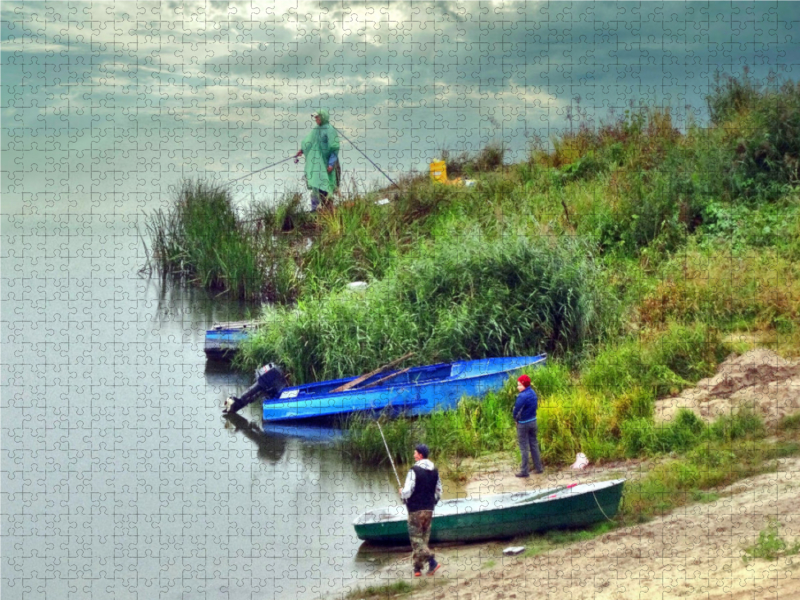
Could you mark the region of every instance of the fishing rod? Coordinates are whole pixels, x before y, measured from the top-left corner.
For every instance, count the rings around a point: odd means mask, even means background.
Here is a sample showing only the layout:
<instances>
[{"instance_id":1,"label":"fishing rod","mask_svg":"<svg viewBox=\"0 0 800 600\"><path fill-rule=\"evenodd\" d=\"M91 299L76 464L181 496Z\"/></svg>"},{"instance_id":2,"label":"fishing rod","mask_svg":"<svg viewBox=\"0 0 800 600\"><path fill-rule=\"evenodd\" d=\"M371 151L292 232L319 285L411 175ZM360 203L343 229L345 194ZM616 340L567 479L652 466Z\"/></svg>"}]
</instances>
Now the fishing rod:
<instances>
[{"instance_id":1,"label":"fishing rod","mask_svg":"<svg viewBox=\"0 0 800 600\"><path fill-rule=\"evenodd\" d=\"M362 151L340 130L337 128L332 126L336 131L360 153L379 171L396 187L400 190L400 186L395 182L374 162Z\"/></svg>"},{"instance_id":2,"label":"fishing rod","mask_svg":"<svg viewBox=\"0 0 800 600\"><path fill-rule=\"evenodd\" d=\"M401 483L390 451L384 435L379 421L376 421L388 455L392 467L399 487L401 488L403 487Z\"/></svg>"},{"instance_id":3,"label":"fishing rod","mask_svg":"<svg viewBox=\"0 0 800 600\"><path fill-rule=\"evenodd\" d=\"M277 166L296 157L293 155L289 157L273 164L269 165L257 170L242 176L235 179L230 180L226 185L230 185L242 179L244 179L267 169Z\"/></svg>"},{"instance_id":4,"label":"fishing rod","mask_svg":"<svg viewBox=\"0 0 800 600\"><path fill-rule=\"evenodd\" d=\"M357 150L367 160L397 188L400 189L400 186L393 180L373 161L350 140L342 131L337 128L332 126L337 133L339 134ZM290 160L297 158L295 154L280 161L266 166L262 168L229 181L225 185L227 186L265 170L272 168Z\"/></svg>"}]
</instances>

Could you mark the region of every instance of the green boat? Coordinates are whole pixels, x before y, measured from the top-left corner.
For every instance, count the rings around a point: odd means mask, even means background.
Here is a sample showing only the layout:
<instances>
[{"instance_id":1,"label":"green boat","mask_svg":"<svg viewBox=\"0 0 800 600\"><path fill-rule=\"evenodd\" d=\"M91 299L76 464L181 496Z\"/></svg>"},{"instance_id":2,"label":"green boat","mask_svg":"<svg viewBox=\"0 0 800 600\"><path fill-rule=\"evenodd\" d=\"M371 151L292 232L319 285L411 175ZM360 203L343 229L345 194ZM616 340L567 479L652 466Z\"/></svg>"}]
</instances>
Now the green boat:
<instances>
[{"instance_id":1,"label":"green boat","mask_svg":"<svg viewBox=\"0 0 800 600\"><path fill-rule=\"evenodd\" d=\"M556 487L552 488L441 501L435 508L431 531L431 542L467 542L499 538L507 538L555 529L579 527L614 517L618 510L625 478L608 481ZM353 521L357 538L373 543L399 545L409 545L406 510L404 506L395 506L368 511Z\"/></svg>"}]
</instances>

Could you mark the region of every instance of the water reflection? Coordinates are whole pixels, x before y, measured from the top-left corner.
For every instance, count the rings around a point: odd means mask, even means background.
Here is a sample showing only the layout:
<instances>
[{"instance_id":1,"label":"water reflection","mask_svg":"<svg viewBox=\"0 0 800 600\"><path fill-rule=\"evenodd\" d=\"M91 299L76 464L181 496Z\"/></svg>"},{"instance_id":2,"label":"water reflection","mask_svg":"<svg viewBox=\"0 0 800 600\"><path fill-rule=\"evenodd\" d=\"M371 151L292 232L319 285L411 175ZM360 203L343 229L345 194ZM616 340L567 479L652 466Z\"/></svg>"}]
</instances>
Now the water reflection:
<instances>
[{"instance_id":1,"label":"water reflection","mask_svg":"<svg viewBox=\"0 0 800 600\"><path fill-rule=\"evenodd\" d=\"M218 320L242 320L260 309L203 292L135 274L143 259L141 243L129 221L111 216L65 229L62 218L36 214L13 223L19 234L9 242L2 273L19 273L3 299L3 316L14 316L3 344L4 407L23 407L28 423L54 421L54 435L31 426L6 427L3 445L3 510L12 526L2 540L3 599L25 585L32 589L64 585L64 579L52 573L52 564L75 574L72 596L82 599L108 597L159 597L211 597L307 600L333 590L341 590L371 572L370 566L353 560L359 546L351 521L364 510L394 502L397 490L387 471L368 469L351 461L330 443L341 432L327 426L261 426L261 406L257 402L238 418L221 419L223 398L252 383L252 373L238 373L227 364L207 363L203 350L204 331ZM30 236L46 236L49 243L25 247ZM56 283L45 277L49 272L70 274ZM45 555L36 550L49 539ZM47 523L47 538L42 536L42 523ZM65 249L50 254L49 247Z\"/></svg>"},{"instance_id":2,"label":"water reflection","mask_svg":"<svg viewBox=\"0 0 800 600\"><path fill-rule=\"evenodd\" d=\"M227 414L223 417L226 421L225 428L229 429L233 428L236 433L243 435L248 439L255 443L257 450L257 455L258 459L267 461L274 464L280 461L283 457L286 447L286 438L277 437L269 437L263 434L259 427L241 415L235 414Z\"/></svg>"}]
</instances>

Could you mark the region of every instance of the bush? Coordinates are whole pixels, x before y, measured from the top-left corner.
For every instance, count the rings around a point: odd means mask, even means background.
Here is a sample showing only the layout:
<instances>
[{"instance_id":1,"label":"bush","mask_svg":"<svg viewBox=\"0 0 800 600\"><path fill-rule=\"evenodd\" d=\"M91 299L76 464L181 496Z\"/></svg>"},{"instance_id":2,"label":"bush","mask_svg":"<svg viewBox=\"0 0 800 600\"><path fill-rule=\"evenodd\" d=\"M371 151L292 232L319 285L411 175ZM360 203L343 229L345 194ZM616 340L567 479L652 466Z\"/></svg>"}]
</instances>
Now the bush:
<instances>
[{"instance_id":1,"label":"bush","mask_svg":"<svg viewBox=\"0 0 800 600\"><path fill-rule=\"evenodd\" d=\"M265 362L281 362L300 381L331 378L368 371L408 351L415 350L414 363L423 364L457 359L536 354L542 351L561 353L580 353L586 344L600 338L609 317L610 300L604 288L596 285L596 268L586 257L587 246L568 239L552 245L516 235L493 240L463 232L460 240L440 239L414 256L402 256L395 269L358 296L346 291L300 301L295 309L273 308L264 317L271 325L260 329L243 348L243 357L248 367Z\"/></svg>"},{"instance_id":2,"label":"bush","mask_svg":"<svg viewBox=\"0 0 800 600\"><path fill-rule=\"evenodd\" d=\"M662 395L677 391L696 381L713 373L713 369L727 355L728 350L715 330L703 324L685 326L671 323L666 330L642 336L602 350L581 378L581 382L596 393L608 393L616 395L638 386L656 395Z\"/></svg>"},{"instance_id":3,"label":"bush","mask_svg":"<svg viewBox=\"0 0 800 600\"><path fill-rule=\"evenodd\" d=\"M749 71L745 70L740 78L715 72L714 82L710 93L706 97L710 120L713 125L720 125L732 119L739 114L750 110L755 107L758 101L763 95L762 87L749 78Z\"/></svg>"},{"instance_id":4,"label":"bush","mask_svg":"<svg viewBox=\"0 0 800 600\"><path fill-rule=\"evenodd\" d=\"M717 76L714 88L707 98L712 123L723 126L729 122L740 120L745 124L736 143L737 156L732 181L732 193L750 199L761 198L769 201L785 193L787 186L797 184L800 179L800 84L787 81L780 85L773 83L769 86L753 82L746 71L738 78Z\"/></svg>"},{"instance_id":5,"label":"bush","mask_svg":"<svg viewBox=\"0 0 800 600\"><path fill-rule=\"evenodd\" d=\"M172 205L166 212L159 210L147 218L146 226L151 238L151 264L163 275L171 275L207 288L229 290L235 298L254 299L261 296L264 285L264 266L259 250L259 238L242 226L235 212L230 194L225 188L200 181L196 182L185 180L178 189Z\"/></svg>"}]
</instances>

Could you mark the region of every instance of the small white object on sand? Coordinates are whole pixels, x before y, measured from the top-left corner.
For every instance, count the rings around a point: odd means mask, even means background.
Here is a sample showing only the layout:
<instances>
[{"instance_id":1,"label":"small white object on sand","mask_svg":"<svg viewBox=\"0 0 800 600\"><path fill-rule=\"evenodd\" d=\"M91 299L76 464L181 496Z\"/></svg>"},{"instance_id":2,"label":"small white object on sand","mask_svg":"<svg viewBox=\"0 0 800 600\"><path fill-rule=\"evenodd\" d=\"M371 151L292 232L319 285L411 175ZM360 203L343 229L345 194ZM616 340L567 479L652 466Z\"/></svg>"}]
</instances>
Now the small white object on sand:
<instances>
[{"instance_id":1,"label":"small white object on sand","mask_svg":"<svg viewBox=\"0 0 800 600\"><path fill-rule=\"evenodd\" d=\"M583 453L578 453L576 456L576 461L571 465L571 469L577 470L581 470L588 466L589 462L587 456Z\"/></svg>"},{"instance_id":2,"label":"small white object on sand","mask_svg":"<svg viewBox=\"0 0 800 600\"><path fill-rule=\"evenodd\" d=\"M520 546L518 547L509 547L503 550L503 554L509 556L517 555L525 551L526 547Z\"/></svg>"}]
</instances>

